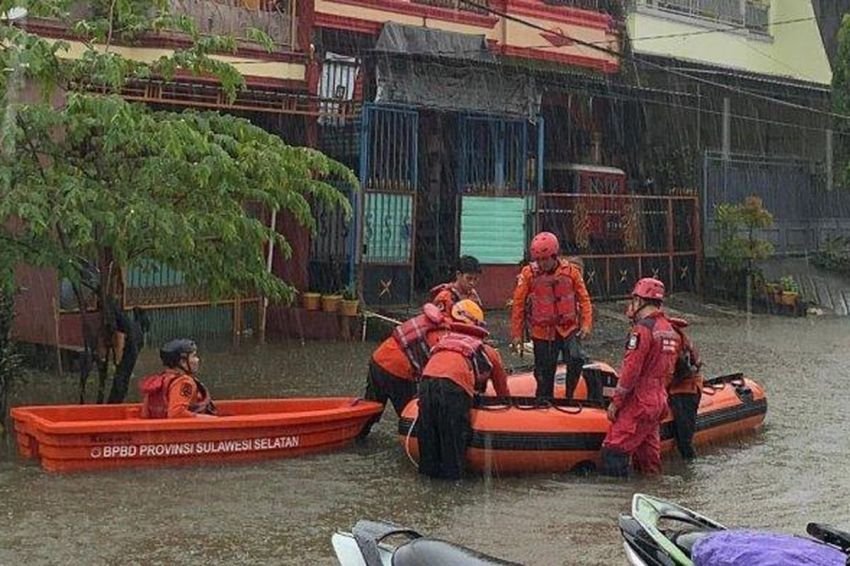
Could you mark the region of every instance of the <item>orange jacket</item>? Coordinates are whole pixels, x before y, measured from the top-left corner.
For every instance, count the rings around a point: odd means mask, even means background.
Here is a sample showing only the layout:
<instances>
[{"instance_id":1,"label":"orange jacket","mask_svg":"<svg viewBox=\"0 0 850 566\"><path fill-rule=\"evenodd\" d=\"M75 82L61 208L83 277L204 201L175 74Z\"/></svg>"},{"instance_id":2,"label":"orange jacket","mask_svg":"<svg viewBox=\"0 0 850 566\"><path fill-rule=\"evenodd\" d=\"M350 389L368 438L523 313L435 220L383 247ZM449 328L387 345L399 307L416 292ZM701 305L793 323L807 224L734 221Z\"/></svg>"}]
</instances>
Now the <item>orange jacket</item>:
<instances>
[{"instance_id":1,"label":"orange jacket","mask_svg":"<svg viewBox=\"0 0 850 566\"><path fill-rule=\"evenodd\" d=\"M464 299L468 299L472 300L481 306L481 300L476 290L472 288L471 292L465 294L460 291L454 282L439 285L435 288L436 292L431 302L440 308L445 313L451 313L451 310L455 303Z\"/></svg>"},{"instance_id":2,"label":"orange jacket","mask_svg":"<svg viewBox=\"0 0 850 566\"><path fill-rule=\"evenodd\" d=\"M372 361L386 372L399 379L411 381L415 381L414 369L399 343L392 335L379 345L372 355ZM434 346L439 340L448 330L446 329L437 329L427 333L425 339L429 348Z\"/></svg>"},{"instance_id":3,"label":"orange jacket","mask_svg":"<svg viewBox=\"0 0 850 566\"><path fill-rule=\"evenodd\" d=\"M534 326L530 328L531 338L543 340L554 340L557 334L566 338L579 329L589 332L592 327L592 306L590 297L579 269L564 259L560 259L555 272L566 274L572 281L577 303L578 325L560 326L554 327ZM511 318L511 335L514 340L522 340L523 330L527 316L527 299L531 291L534 275L531 265L526 265L517 278L517 285L514 291Z\"/></svg>"},{"instance_id":4,"label":"orange jacket","mask_svg":"<svg viewBox=\"0 0 850 566\"><path fill-rule=\"evenodd\" d=\"M667 387L668 395L686 394L697 395L701 395L703 384L703 377L700 372L695 375L681 380L673 384L672 375L668 382ZM688 336L684 333L683 328L687 326L687 322L680 319L672 319L671 321L674 329L680 337L681 349L690 348L694 358L693 362L700 366L699 352L693 345Z\"/></svg>"},{"instance_id":5,"label":"orange jacket","mask_svg":"<svg viewBox=\"0 0 850 566\"><path fill-rule=\"evenodd\" d=\"M161 387L147 391L143 382L143 397L141 413L141 418L163 418L155 413L161 412L163 408L155 406L164 402L165 406L165 418L175 418L194 417L202 414L215 415L215 409L210 396L205 386L195 378L177 369L166 369L163 373L145 378L144 382L154 379L161 378Z\"/></svg>"},{"instance_id":6,"label":"orange jacket","mask_svg":"<svg viewBox=\"0 0 850 566\"><path fill-rule=\"evenodd\" d=\"M475 393L476 379L470 363L462 354L450 351L441 351L432 354L424 371L424 379L449 379L459 386L472 398ZM500 396L509 396L510 394L507 382L507 377L499 351L484 343L483 350L493 368L487 376L482 376L492 381L496 394Z\"/></svg>"}]
</instances>

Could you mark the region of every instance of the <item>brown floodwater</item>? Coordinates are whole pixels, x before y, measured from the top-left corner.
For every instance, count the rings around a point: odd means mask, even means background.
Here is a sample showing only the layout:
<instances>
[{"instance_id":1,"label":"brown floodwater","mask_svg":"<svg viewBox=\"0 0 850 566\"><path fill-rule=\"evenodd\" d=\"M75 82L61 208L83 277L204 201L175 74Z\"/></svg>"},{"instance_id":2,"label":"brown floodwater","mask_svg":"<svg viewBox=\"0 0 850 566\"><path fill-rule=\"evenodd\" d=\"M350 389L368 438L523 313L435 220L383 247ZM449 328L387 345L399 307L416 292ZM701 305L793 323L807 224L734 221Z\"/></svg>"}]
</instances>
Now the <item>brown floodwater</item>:
<instances>
[{"instance_id":1,"label":"brown floodwater","mask_svg":"<svg viewBox=\"0 0 850 566\"><path fill-rule=\"evenodd\" d=\"M690 465L669 457L662 477L624 481L564 474L469 479L457 484L421 479L395 440L395 417L390 409L365 444L322 455L244 465L53 475L16 458L10 439L0 451L0 564L335 564L330 538L335 529L347 529L360 518L386 519L508 559L531 564L620 564L624 562L616 521L635 491L651 493L683 503L725 523L800 533L811 519L850 527L850 442L847 392L850 379L850 320L828 317L801 319L700 314L691 328L712 374L743 370L766 386L770 403L765 429L757 435L707 449ZM233 349L202 345L202 374L217 398L360 394L372 343L303 343L293 341ZM16 403L68 402L74 399L76 376L35 375L17 392ZM619 354L624 324L610 316L600 318L599 331L587 347L593 356L609 360ZM145 350L136 375L157 369L156 352Z\"/></svg>"}]
</instances>

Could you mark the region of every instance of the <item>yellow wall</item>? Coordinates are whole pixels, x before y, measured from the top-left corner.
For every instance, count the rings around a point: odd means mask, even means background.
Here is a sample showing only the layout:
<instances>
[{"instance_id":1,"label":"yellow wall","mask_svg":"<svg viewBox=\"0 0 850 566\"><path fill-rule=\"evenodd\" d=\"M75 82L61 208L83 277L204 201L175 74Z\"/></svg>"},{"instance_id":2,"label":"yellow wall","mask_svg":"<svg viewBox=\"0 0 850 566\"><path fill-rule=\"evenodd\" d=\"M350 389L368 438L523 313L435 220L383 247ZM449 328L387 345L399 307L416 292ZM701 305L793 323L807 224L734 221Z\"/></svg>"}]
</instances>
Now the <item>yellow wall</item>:
<instances>
[{"instance_id":1,"label":"yellow wall","mask_svg":"<svg viewBox=\"0 0 850 566\"><path fill-rule=\"evenodd\" d=\"M810 0L772 0L770 14L770 38L763 39L753 34L740 31L721 31L688 36L648 39L653 36L702 32L713 27L729 27L728 25L709 23L700 24L698 20L684 21L684 16L670 15L642 6L629 15L628 28L635 54L651 54L704 63L762 74L785 77L822 84L831 84L832 74ZM775 25L774 22L811 18L804 21Z\"/></svg>"},{"instance_id":2,"label":"yellow wall","mask_svg":"<svg viewBox=\"0 0 850 566\"><path fill-rule=\"evenodd\" d=\"M305 64L296 63L273 61L261 61L231 56L224 56L214 55L213 58L232 64L242 75L248 76L301 81L305 81ZM148 63L155 61L161 57L170 55L172 51L168 49L116 46L112 46L111 51L119 54L128 59ZM76 59L81 57L87 48L82 43L75 41L67 41L70 46L67 52L60 52L60 56L70 59Z\"/></svg>"}]
</instances>

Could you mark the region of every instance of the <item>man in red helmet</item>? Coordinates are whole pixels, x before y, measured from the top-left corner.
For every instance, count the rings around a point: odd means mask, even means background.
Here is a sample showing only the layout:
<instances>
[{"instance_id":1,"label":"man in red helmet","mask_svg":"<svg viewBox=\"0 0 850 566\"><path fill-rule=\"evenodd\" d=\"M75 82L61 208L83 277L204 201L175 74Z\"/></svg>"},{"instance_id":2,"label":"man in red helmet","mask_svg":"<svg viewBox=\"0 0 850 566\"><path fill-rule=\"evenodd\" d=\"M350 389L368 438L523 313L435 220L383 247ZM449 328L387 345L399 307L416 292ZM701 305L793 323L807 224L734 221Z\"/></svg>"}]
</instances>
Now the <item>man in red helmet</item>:
<instances>
[{"instance_id":1,"label":"man in red helmet","mask_svg":"<svg viewBox=\"0 0 850 566\"><path fill-rule=\"evenodd\" d=\"M556 236L550 232L541 232L534 237L530 246L531 263L523 268L519 275L513 297L511 320L512 347L522 348L522 338L524 325L528 324L534 348L534 373L537 380L537 397L553 397L554 379L559 356L563 355L567 368L566 397L572 398L584 361L579 341L590 333L592 326L592 305L580 270L566 259L559 258L560 245Z\"/></svg>"},{"instance_id":2,"label":"man in red helmet","mask_svg":"<svg viewBox=\"0 0 850 566\"><path fill-rule=\"evenodd\" d=\"M667 386L673 375L680 346L678 335L662 310L665 288L662 282L653 278L643 278L636 283L625 314L634 322L627 341L617 387L608 409L608 417L612 424L603 442L602 457L603 473L619 477L628 476L630 457L636 471L648 474L661 473L660 424L667 407Z\"/></svg>"}]
</instances>

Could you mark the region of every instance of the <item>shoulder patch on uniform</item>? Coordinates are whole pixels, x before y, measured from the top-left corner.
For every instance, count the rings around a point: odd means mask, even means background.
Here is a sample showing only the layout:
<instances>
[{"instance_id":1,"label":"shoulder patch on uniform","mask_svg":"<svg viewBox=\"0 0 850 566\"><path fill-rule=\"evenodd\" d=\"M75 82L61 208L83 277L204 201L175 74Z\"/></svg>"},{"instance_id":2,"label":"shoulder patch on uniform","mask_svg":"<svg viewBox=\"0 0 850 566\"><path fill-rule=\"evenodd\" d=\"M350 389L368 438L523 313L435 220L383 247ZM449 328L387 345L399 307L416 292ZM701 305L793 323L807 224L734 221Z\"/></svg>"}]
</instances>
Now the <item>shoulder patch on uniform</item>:
<instances>
[{"instance_id":1,"label":"shoulder patch on uniform","mask_svg":"<svg viewBox=\"0 0 850 566\"><path fill-rule=\"evenodd\" d=\"M192 393L192 387L190 383L183 383L185 384L181 385L180 391L180 395L183 397L191 397Z\"/></svg>"},{"instance_id":2,"label":"shoulder patch on uniform","mask_svg":"<svg viewBox=\"0 0 850 566\"><path fill-rule=\"evenodd\" d=\"M628 338L626 346L627 350L634 350L638 347L639 343L639 335L636 333L631 333Z\"/></svg>"}]
</instances>

